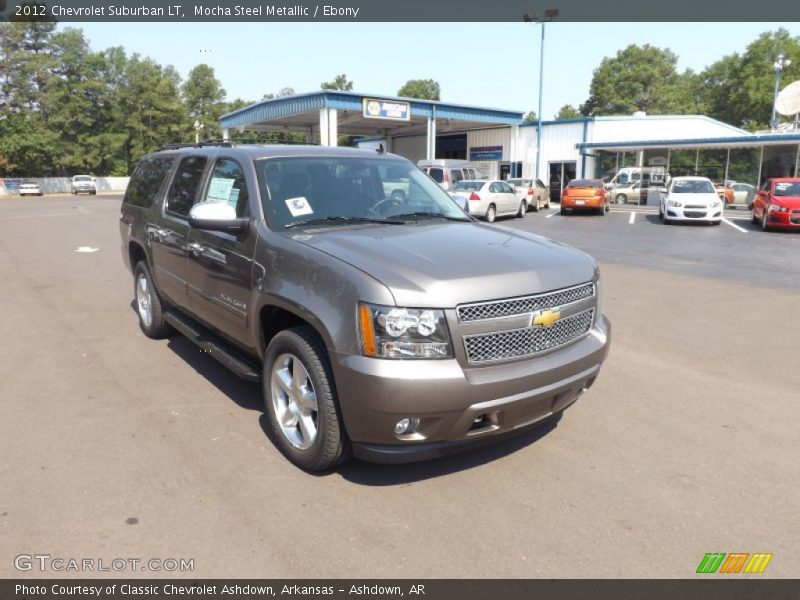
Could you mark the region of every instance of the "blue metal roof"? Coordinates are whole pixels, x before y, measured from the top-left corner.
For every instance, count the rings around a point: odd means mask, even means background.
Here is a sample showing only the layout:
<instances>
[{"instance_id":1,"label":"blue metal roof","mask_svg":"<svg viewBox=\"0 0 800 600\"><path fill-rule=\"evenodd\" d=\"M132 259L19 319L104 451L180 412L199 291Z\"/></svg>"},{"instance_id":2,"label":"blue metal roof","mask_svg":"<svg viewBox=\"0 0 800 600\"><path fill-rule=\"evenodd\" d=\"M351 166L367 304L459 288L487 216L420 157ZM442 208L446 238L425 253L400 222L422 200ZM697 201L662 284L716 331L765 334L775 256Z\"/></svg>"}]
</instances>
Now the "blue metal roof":
<instances>
[{"instance_id":1,"label":"blue metal roof","mask_svg":"<svg viewBox=\"0 0 800 600\"><path fill-rule=\"evenodd\" d=\"M262 122L314 111L324 108L361 112L363 98L372 98L410 102L412 117L433 117L443 119L463 120L510 125L517 125L523 123L523 112L479 107L412 98L358 93L334 90L321 90L323 91L288 96L259 102L224 115L219 119L223 129Z\"/></svg>"}]
</instances>

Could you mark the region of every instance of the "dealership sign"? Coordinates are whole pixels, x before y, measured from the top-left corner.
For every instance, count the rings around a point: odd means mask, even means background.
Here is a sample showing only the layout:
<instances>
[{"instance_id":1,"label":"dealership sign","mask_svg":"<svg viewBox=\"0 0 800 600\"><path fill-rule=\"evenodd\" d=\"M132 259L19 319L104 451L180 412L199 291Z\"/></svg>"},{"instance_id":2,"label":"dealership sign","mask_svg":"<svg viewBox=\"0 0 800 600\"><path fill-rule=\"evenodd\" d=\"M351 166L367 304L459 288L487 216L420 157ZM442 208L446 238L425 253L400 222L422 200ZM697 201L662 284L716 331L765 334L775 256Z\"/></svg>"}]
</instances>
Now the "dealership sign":
<instances>
[{"instance_id":1,"label":"dealership sign","mask_svg":"<svg viewBox=\"0 0 800 600\"><path fill-rule=\"evenodd\" d=\"M485 147L471 147L469 153L469 161L479 161L483 160L496 161L502 160L503 156L503 146L489 146Z\"/></svg>"},{"instance_id":2,"label":"dealership sign","mask_svg":"<svg viewBox=\"0 0 800 600\"><path fill-rule=\"evenodd\" d=\"M408 102L367 98L363 98L363 116L367 118L410 121L410 105Z\"/></svg>"}]
</instances>

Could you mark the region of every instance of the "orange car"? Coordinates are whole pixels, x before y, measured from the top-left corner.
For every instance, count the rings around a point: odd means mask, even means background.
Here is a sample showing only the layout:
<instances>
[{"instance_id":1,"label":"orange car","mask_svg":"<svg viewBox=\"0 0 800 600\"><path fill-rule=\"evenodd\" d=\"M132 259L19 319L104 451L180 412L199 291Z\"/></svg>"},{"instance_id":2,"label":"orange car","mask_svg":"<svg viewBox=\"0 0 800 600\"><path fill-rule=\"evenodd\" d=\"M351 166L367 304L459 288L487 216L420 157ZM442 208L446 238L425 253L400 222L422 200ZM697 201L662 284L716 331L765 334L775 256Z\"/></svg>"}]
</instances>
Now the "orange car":
<instances>
[{"instance_id":1,"label":"orange car","mask_svg":"<svg viewBox=\"0 0 800 600\"><path fill-rule=\"evenodd\" d=\"M605 189L603 179L575 179L568 184L561 194L561 207L560 211L561 215L565 215L570 211L581 211L586 210L596 211L603 216L610 210L610 195Z\"/></svg>"},{"instance_id":2,"label":"orange car","mask_svg":"<svg viewBox=\"0 0 800 600\"><path fill-rule=\"evenodd\" d=\"M720 200L723 200L725 204L732 204L734 201L734 193L733 189L729 186L725 185L721 183L715 183L714 186L718 196L719 196Z\"/></svg>"}]
</instances>

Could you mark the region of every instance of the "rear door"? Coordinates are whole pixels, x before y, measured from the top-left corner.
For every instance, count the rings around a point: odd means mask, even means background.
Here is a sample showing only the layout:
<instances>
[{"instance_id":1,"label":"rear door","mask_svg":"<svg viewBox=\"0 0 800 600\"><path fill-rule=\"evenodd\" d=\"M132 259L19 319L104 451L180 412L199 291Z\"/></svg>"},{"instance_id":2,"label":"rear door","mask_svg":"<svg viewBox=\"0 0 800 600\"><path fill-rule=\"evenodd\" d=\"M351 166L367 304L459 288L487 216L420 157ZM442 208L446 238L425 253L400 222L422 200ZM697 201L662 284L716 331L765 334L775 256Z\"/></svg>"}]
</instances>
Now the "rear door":
<instances>
[{"instance_id":1,"label":"rear door","mask_svg":"<svg viewBox=\"0 0 800 600\"><path fill-rule=\"evenodd\" d=\"M251 293L253 261L257 236L253 227L240 237L222 232L200 230L191 228L189 234L187 265L188 297L193 314L212 327L223 332L234 341L244 346L249 345L247 309ZM210 175L198 200L200 203L223 202L228 203L236 209L237 218L249 218L253 220L257 212L251 204L251 199L255 200L256 185L251 172L246 170L241 163L231 157L219 156L211 168Z\"/></svg>"},{"instance_id":2,"label":"rear door","mask_svg":"<svg viewBox=\"0 0 800 600\"><path fill-rule=\"evenodd\" d=\"M187 221L189 210L194 203L198 193L207 161L203 156L185 156L180 161L168 191L164 207L159 221L148 225L147 237L150 241L153 264L153 273L159 290L174 304L180 307L188 308L188 301L186 285L186 262L189 226Z\"/></svg>"}]
</instances>

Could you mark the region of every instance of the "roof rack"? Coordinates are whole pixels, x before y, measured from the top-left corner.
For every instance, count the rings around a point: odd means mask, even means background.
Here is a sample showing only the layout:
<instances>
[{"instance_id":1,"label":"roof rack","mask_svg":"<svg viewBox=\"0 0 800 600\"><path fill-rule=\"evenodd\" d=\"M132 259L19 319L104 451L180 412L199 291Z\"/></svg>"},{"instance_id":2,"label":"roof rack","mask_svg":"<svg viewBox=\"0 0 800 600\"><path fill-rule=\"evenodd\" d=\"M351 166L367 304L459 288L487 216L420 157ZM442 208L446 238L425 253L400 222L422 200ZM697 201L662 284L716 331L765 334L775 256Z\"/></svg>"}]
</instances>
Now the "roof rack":
<instances>
[{"instance_id":1,"label":"roof rack","mask_svg":"<svg viewBox=\"0 0 800 600\"><path fill-rule=\"evenodd\" d=\"M234 142L230 140L218 139L209 139L194 143L176 143L163 145L157 150L174 150L184 148L198 148L207 146L226 147L234 147Z\"/></svg>"}]
</instances>

